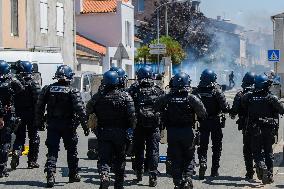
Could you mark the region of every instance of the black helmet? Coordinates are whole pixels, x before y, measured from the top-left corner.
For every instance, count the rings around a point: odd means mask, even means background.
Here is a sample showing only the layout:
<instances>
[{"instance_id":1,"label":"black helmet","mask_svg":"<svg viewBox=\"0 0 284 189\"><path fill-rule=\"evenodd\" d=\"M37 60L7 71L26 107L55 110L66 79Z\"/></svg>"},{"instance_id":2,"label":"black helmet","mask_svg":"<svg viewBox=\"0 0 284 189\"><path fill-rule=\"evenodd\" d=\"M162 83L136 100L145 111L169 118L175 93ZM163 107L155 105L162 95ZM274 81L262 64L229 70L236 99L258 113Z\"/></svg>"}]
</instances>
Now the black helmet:
<instances>
[{"instance_id":1,"label":"black helmet","mask_svg":"<svg viewBox=\"0 0 284 189\"><path fill-rule=\"evenodd\" d=\"M270 80L269 79L266 75L259 75L255 77L255 89L258 90L264 90L269 89L269 88L271 84Z\"/></svg>"},{"instance_id":2,"label":"black helmet","mask_svg":"<svg viewBox=\"0 0 284 189\"><path fill-rule=\"evenodd\" d=\"M104 73L102 83L107 86L117 86L119 83L119 77L117 72L115 71L108 71Z\"/></svg>"},{"instance_id":3,"label":"black helmet","mask_svg":"<svg viewBox=\"0 0 284 189\"><path fill-rule=\"evenodd\" d=\"M58 79L71 80L73 79L74 73L71 68L70 66L66 65L60 65L57 69L57 71L56 71L54 79Z\"/></svg>"},{"instance_id":4,"label":"black helmet","mask_svg":"<svg viewBox=\"0 0 284 189\"><path fill-rule=\"evenodd\" d=\"M32 74L33 70L33 66L31 62L27 61L22 61L20 60L16 62L16 69L17 73Z\"/></svg>"},{"instance_id":5,"label":"black helmet","mask_svg":"<svg viewBox=\"0 0 284 189\"><path fill-rule=\"evenodd\" d=\"M145 67L140 68L137 73L137 76L138 80L147 79L151 79L153 75L152 67L148 66L143 66Z\"/></svg>"},{"instance_id":6,"label":"black helmet","mask_svg":"<svg viewBox=\"0 0 284 189\"><path fill-rule=\"evenodd\" d=\"M111 66L110 71L116 71L118 74L119 80L119 84L123 84L124 85L127 78L126 72L121 68L117 67L112 67Z\"/></svg>"},{"instance_id":7,"label":"black helmet","mask_svg":"<svg viewBox=\"0 0 284 189\"><path fill-rule=\"evenodd\" d=\"M171 79L171 84L170 84L172 88L181 88L190 87L191 79L190 81L190 76L187 74L183 72L181 72L177 74Z\"/></svg>"},{"instance_id":8,"label":"black helmet","mask_svg":"<svg viewBox=\"0 0 284 189\"><path fill-rule=\"evenodd\" d=\"M213 83L216 82L217 78L217 76L215 72L211 70L207 69L205 69L202 73L200 78L200 82L201 82L208 85Z\"/></svg>"},{"instance_id":9,"label":"black helmet","mask_svg":"<svg viewBox=\"0 0 284 189\"><path fill-rule=\"evenodd\" d=\"M242 81L242 86L243 88L252 87L250 86L254 85L256 76L255 73L251 72L247 72L244 77Z\"/></svg>"},{"instance_id":10,"label":"black helmet","mask_svg":"<svg viewBox=\"0 0 284 189\"><path fill-rule=\"evenodd\" d=\"M0 76L2 77L10 73L11 68L9 64L5 61L4 60L0 60Z\"/></svg>"}]
</instances>

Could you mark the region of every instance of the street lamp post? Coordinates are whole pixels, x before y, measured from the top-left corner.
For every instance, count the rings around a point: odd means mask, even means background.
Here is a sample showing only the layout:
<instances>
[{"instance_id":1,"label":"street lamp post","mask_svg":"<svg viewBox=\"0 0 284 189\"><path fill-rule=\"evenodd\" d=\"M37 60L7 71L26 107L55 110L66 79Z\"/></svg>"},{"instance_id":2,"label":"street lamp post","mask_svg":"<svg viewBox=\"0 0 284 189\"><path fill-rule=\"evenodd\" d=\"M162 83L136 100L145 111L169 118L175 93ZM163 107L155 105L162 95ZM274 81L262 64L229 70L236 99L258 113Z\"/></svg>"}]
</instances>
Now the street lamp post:
<instances>
[{"instance_id":1,"label":"street lamp post","mask_svg":"<svg viewBox=\"0 0 284 189\"><path fill-rule=\"evenodd\" d=\"M153 11L156 12L157 10L157 42L159 45L160 41L160 22L159 17L160 19L160 13L159 9L164 6L166 6L165 25L166 29L166 36L168 36L168 27L167 10L167 5L175 3L183 3L188 1L190 0L171 0L168 2L160 5ZM158 55L158 60L157 64L158 68L158 72L159 74L159 69L160 65L159 60L159 53Z\"/></svg>"}]
</instances>

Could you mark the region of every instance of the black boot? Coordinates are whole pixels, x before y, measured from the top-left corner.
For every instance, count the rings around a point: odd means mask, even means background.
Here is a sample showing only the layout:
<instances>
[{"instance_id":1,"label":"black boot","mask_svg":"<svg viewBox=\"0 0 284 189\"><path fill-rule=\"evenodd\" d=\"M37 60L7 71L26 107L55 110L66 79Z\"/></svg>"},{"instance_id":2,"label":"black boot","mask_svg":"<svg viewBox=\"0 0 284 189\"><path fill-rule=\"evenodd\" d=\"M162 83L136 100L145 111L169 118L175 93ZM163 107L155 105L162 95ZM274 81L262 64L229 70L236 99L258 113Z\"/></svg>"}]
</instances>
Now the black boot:
<instances>
[{"instance_id":1,"label":"black boot","mask_svg":"<svg viewBox=\"0 0 284 189\"><path fill-rule=\"evenodd\" d=\"M17 168L19 164L20 152L18 151L14 151L12 155L12 159L10 165L12 170L16 170L16 168Z\"/></svg>"},{"instance_id":2,"label":"black boot","mask_svg":"<svg viewBox=\"0 0 284 189\"><path fill-rule=\"evenodd\" d=\"M269 171L268 176L268 184L272 184L274 181L273 177L273 173L270 173Z\"/></svg>"},{"instance_id":3,"label":"black boot","mask_svg":"<svg viewBox=\"0 0 284 189\"><path fill-rule=\"evenodd\" d=\"M206 163L202 162L201 164L200 162L199 173L199 178L200 180L204 180L205 176L205 174L207 167Z\"/></svg>"},{"instance_id":4,"label":"black boot","mask_svg":"<svg viewBox=\"0 0 284 189\"><path fill-rule=\"evenodd\" d=\"M33 161L29 162L28 163L28 169L38 168L41 166L36 162L31 162Z\"/></svg>"},{"instance_id":5,"label":"black boot","mask_svg":"<svg viewBox=\"0 0 284 189\"><path fill-rule=\"evenodd\" d=\"M47 175L47 187L50 188L54 187L55 181L54 173L50 172L48 172Z\"/></svg>"},{"instance_id":6,"label":"black boot","mask_svg":"<svg viewBox=\"0 0 284 189\"><path fill-rule=\"evenodd\" d=\"M249 171L251 172L247 172L245 176L245 179L248 180L252 180L253 179L254 171Z\"/></svg>"},{"instance_id":7,"label":"black boot","mask_svg":"<svg viewBox=\"0 0 284 189\"><path fill-rule=\"evenodd\" d=\"M149 186L152 187L156 187L157 185L157 175L154 173L150 173L149 180Z\"/></svg>"},{"instance_id":8,"label":"black boot","mask_svg":"<svg viewBox=\"0 0 284 189\"><path fill-rule=\"evenodd\" d=\"M184 179L181 186L181 189L193 189L193 185L192 180L190 177L188 177Z\"/></svg>"},{"instance_id":9,"label":"black boot","mask_svg":"<svg viewBox=\"0 0 284 189\"><path fill-rule=\"evenodd\" d=\"M212 168L211 171L211 175L209 176L214 177L218 177L219 175L218 169L216 168Z\"/></svg>"},{"instance_id":10,"label":"black boot","mask_svg":"<svg viewBox=\"0 0 284 189\"><path fill-rule=\"evenodd\" d=\"M101 173L100 184L100 188L98 189L108 189L108 188L110 185L110 179L108 174L106 173Z\"/></svg>"},{"instance_id":11,"label":"black boot","mask_svg":"<svg viewBox=\"0 0 284 189\"><path fill-rule=\"evenodd\" d=\"M168 175L172 175L172 162L169 160L167 160L165 164L166 164L166 172Z\"/></svg>"},{"instance_id":12,"label":"black boot","mask_svg":"<svg viewBox=\"0 0 284 189\"><path fill-rule=\"evenodd\" d=\"M69 175L69 183L80 182L81 180L81 176L77 173L72 173L70 174Z\"/></svg>"},{"instance_id":13,"label":"black boot","mask_svg":"<svg viewBox=\"0 0 284 189\"><path fill-rule=\"evenodd\" d=\"M259 180L263 180L262 181L263 184L268 184L269 182L268 175L268 171L266 167L267 166L259 166L259 164L256 168L256 173Z\"/></svg>"},{"instance_id":14,"label":"black boot","mask_svg":"<svg viewBox=\"0 0 284 189\"><path fill-rule=\"evenodd\" d=\"M143 171L136 171L136 180L137 182L141 182L143 177Z\"/></svg>"}]
</instances>

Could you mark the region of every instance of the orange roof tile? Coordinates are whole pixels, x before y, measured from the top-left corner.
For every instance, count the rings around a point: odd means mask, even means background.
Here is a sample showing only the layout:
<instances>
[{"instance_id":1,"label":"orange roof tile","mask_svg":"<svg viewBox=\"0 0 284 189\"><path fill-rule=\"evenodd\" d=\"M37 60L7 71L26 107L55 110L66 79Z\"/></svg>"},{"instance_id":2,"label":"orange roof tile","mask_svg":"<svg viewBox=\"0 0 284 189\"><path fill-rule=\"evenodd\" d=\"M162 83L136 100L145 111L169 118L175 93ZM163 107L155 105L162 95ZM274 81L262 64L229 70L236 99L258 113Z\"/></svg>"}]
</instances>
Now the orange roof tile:
<instances>
[{"instance_id":1,"label":"orange roof tile","mask_svg":"<svg viewBox=\"0 0 284 189\"><path fill-rule=\"evenodd\" d=\"M106 47L91 40L79 34L77 34L76 37L76 44L80 45L87 48L99 53L100 54L105 55L106 53Z\"/></svg>"},{"instance_id":2,"label":"orange roof tile","mask_svg":"<svg viewBox=\"0 0 284 189\"><path fill-rule=\"evenodd\" d=\"M84 0L83 5L83 9L81 13L85 14L90 13L103 13L116 12L117 2L116 0Z\"/></svg>"},{"instance_id":3,"label":"orange roof tile","mask_svg":"<svg viewBox=\"0 0 284 189\"><path fill-rule=\"evenodd\" d=\"M117 2L119 0L83 0L83 10L81 12L82 14L95 13L103 13L116 12ZM129 0L121 0L125 3L129 2Z\"/></svg>"}]
</instances>

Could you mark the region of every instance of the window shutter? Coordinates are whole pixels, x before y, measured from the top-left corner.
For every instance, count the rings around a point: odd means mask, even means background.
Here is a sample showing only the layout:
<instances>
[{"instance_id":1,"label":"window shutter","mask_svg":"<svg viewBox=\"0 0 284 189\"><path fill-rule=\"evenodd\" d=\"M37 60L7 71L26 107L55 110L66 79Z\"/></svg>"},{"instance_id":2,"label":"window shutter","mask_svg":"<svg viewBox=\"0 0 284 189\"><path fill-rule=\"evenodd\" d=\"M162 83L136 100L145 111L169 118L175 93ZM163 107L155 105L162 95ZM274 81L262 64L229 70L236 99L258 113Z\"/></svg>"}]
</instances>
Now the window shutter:
<instances>
[{"instance_id":1,"label":"window shutter","mask_svg":"<svg viewBox=\"0 0 284 189\"><path fill-rule=\"evenodd\" d=\"M19 32L18 34L19 31L18 30L18 0L11 0L11 35L14 36L18 36Z\"/></svg>"},{"instance_id":2,"label":"window shutter","mask_svg":"<svg viewBox=\"0 0 284 189\"><path fill-rule=\"evenodd\" d=\"M40 27L41 33L47 33L48 31L48 7L47 0L41 0L40 3Z\"/></svg>"},{"instance_id":3,"label":"window shutter","mask_svg":"<svg viewBox=\"0 0 284 189\"><path fill-rule=\"evenodd\" d=\"M63 36L64 34L64 8L62 3L57 3L56 9L57 11L57 35L59 36Z\"/></svg>"},{"instance_id":4,"label":"window shutter","mask_svg":"<svg viewBox=\"0 0 284 189\"><path fill-rule=\"evenodd\" d=\"M131 40L132 40L131 33L132 33L131 28L131 23L129 21L125 21L125 40L126 46L131 46L132 45Z\"/></svg>"}]
</instances>

